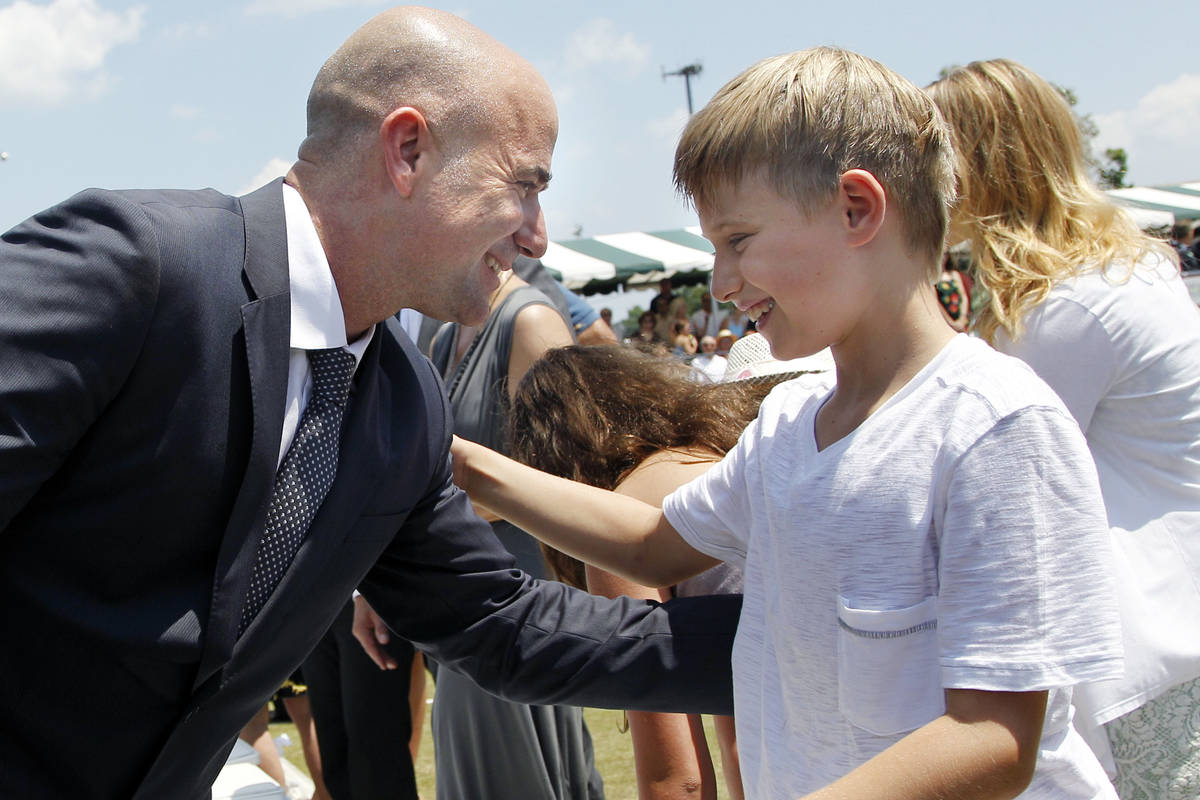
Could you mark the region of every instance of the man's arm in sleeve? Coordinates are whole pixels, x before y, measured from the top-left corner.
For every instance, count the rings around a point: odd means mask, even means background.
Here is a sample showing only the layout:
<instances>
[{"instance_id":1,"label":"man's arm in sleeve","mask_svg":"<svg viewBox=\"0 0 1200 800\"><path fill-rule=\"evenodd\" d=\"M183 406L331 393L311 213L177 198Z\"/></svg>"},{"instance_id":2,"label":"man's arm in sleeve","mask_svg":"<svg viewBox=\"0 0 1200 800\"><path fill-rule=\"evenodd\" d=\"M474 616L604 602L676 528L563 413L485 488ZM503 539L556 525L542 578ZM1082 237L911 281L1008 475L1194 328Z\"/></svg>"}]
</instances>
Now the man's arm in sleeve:
<instances>
[{"instance_id":1,"label":"man's arm in sleeve","mask_svg":"<svg viewBox=\"0 0 1200 800\"><path fill-rule=\"evenodd\" d=\"M87 191L32 218L0 236L0 529L4 528L69 455L76 442L119 391L136 358L153 309L158 288L157 248L149 221L136 206L119 200L116 196Z\"/></svg>"},{"instance_id":2,"label":"man's arm in sleeve","mask_svg":"<svg viewBox=\"0 0 1200 800\"><path fill-rule=\"evenodd\" d=\"M518 702L702 713L732 714L731 648L741 605L741 596L682 598L665 604L622 598L596 597L557 582L536 580L521 572L485 523L472 512L466 495L452 484L449 463L446 459L430 492L361 584L361 592L397 634L408 639L445 666L468 675L486 690Z\"/></svg>"}]
</instances>

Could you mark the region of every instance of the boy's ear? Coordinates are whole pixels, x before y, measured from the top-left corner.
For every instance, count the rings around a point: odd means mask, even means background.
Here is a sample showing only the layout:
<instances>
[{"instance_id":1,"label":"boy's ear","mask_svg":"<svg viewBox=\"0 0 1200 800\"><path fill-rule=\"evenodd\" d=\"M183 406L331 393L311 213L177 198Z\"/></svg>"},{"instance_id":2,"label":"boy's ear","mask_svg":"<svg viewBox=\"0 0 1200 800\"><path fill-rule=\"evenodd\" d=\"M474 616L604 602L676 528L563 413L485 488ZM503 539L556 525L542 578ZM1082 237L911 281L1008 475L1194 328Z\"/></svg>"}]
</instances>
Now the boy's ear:
<instances>
[{"instance_id":1,"label":"boy's ear","mask_svg":"<svg viewBox=\"0 0 1200 800\"><path fill-rule=\"evenodd\" d=\"M385 117L379 128L386 170L389 178L401 196L406 198L412 195L418 175L425 169L433 142L426 120L420 111L411 107L401 107L394 110Z\"/></svg>"},{"instance_id":2,"label":"boy's ear","mask_svg":"<svg viewBox=\"0 0 1200 800\"><path fill-rule=\"evenodd\" d=\"M887 195L877 178L871 172L861 169L850 169L839 177L839 199L842 204L843 221L851 246L860 246L871 242L883 225L887 209Z\"/></svg>"}]
</instances>

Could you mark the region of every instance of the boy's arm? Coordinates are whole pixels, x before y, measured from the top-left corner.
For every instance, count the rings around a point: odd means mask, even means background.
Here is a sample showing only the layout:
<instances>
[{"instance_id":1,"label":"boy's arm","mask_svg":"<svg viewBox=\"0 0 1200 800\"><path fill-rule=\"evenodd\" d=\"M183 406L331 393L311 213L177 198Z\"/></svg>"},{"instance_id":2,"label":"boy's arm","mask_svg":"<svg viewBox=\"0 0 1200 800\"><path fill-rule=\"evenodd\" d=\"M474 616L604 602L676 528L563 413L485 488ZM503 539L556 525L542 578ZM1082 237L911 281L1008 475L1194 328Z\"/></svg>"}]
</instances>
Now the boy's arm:
<instances>
[{"instance_id":1,"label":"boy's arm","mask_svg":"<svg viewBox=\"0 0 1200 800\"><path fill-rule=\"evenodd\" d=\"M968 798L975 800L1016 797L1030 784L1036 763L1048 695L1047 691L1013 692L948 689L946 693L946 712L833 783L807 796L807 800L842 800L886 797L893 800Z\"/></svg>"},{"instance_id":2,"label":"boy's arm","mask_svg":"<svg viewBox=\"0 0 1200 800\"><path fill-rule=\"evenodd\" d=\"M660 509L640 500L540 472L474 443L454 437L452 448L455 482L468 493L473 502L495 513L557 549L640 584L657 587L669 586L719 563L689 546L669 523Z\"/></svg>"}]
</instances>

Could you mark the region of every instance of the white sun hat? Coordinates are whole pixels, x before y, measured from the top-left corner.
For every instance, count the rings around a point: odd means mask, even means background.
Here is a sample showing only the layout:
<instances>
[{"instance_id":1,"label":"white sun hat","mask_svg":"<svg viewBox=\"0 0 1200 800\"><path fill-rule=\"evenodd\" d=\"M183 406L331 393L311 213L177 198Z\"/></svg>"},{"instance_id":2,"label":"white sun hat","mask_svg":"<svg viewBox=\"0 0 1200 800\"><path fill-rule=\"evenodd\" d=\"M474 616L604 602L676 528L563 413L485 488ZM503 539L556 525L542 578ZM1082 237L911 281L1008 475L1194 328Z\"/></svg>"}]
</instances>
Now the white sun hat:
<instances>
[{"instance_id":1,"label":"white sun hat","mask_svg":"<svg viewBox=\"0 0 1200 800\"><path fill-rule=\"evenodd\" d=\"M722 380L726 382L757 378L785 373L819 376L820 382L827 386L833 386L835 371L834 361L828 348L806 357L788 360L777 360L772 355L767 341L760 333L749 333L736 341L728 352L726 370Z\"/></svg>"}]
</instances>

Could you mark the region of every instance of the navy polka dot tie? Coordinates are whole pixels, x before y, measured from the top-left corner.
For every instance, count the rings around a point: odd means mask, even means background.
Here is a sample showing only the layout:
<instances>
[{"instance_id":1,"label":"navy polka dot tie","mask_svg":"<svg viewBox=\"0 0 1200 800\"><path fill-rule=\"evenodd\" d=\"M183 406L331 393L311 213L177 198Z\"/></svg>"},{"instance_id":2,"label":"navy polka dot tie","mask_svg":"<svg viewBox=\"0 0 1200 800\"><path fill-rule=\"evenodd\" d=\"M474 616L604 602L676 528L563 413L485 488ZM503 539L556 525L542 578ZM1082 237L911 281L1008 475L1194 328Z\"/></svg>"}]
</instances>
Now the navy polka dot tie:
<instances>
[{"instance_id":1,"label":"navy polka dot tie","mask_svg":"<svg viewBox=\"0 0 1200 800\"><path fill-rule=\"evenodd\" d=\"M341 348L307 352L312 375L311 393L292 442L278 469L269 505L265 529L259 543L250 584L240 620L238 635L242 634L266 602L291 563L336 475L341 428L356 358Z\"/></svg>"}]
</instances>

